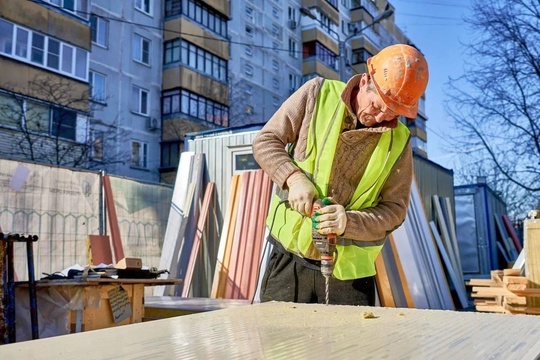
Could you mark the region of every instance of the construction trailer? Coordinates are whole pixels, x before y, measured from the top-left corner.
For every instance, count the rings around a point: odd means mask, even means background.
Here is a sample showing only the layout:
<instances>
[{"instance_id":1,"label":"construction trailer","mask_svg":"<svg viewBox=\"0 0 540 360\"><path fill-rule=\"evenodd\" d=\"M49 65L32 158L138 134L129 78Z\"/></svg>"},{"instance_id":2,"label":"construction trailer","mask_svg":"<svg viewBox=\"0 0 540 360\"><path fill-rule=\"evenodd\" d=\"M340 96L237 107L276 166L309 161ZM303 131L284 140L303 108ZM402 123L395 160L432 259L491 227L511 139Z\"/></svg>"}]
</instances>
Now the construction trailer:
<instances>
[{"instance_id":1,"label":"construction trailer","mask_svg":"<svg viewBox=\"0 0 540 360\"><path fill-rule=\"evenodd\" d=\"M480 181L476 184L458 186L454 188L456 220L456 229L459 250L464 276L466 280L473 278L489 278L492 270L502 269L507 266L498 245L497 234L499 230L497 224L499 217L507 212L506 205L500 197L485 183L485 179L479 179Z\"/></svg>"}]
</instances>

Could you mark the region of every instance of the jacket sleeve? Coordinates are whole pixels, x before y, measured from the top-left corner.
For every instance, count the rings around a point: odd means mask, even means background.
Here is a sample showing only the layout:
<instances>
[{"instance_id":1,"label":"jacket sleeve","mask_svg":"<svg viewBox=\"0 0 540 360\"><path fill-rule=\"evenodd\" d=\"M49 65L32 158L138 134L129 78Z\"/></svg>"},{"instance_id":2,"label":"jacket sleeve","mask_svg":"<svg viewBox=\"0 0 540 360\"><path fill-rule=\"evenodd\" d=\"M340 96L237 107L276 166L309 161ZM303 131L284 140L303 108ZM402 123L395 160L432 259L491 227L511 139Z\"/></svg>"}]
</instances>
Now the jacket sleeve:
<instances>
[{"instance_id":1,"label":"jacket sleeve","mask_svg":"<svg viewBox=\"0 0 540 360\"><path fill-rule=\"evenodd\" d=\"M286 187L286 179L293 173L300 169L293 163L289 154L286 149L287 144L296 143L301 135L307 132L307 128L315 105L317 92L323 79L316 78L307 82L289 97L269 120L256 136L253 143L253 152L255 160L274 182L283 189Z\"/></svg>"},{"instance_id":2,"label":"jacket sleeve","mask_svg":"<svg viewBox=\"0 0 540 360\"><path fill-rule=\"evenodd\" d=\"M347 211L347 226L343 237L353 240L362 241L375 241L383 239L402 224L405 219L410 198L410 192L413 173L413 161L411 145L409 141L400 158L396 163L381 191L379 203L374 207L369 208L357 211Z\"/></svg>"}]
</instances>

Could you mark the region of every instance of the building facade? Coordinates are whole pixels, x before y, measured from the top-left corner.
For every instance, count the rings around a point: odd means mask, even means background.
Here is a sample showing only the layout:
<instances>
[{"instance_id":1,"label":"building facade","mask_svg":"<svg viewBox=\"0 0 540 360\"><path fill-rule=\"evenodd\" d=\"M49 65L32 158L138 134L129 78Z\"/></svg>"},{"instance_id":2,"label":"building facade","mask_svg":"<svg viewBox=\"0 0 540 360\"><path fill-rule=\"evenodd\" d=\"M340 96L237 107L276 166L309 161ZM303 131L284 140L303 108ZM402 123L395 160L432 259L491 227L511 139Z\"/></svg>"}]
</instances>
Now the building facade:
<instances>
[{"instance_id":1,"label":"building facade","mask_svg":"<svg viewBox=\"0 0 540 360\"><path fill-rule=\"evenodd\" d=\"M0 135L0 156L10 158L71 167L86 166L87 155L90 150L88 138L90 107L88 96L88 69L90 49L90 27L88 21L87 2L82 0L63 2L50 0L37 2L0 0Z\"/></svg>"},{"instance_id":2,"label":"building facade","mask_svg":"<svg viewBox=\"0 0 540 360\"><path fill-rule=\"evenodd\" d=\"M154 0L116 1L100 0L92 0L90 21L92 48L91 46L89 73L90 95L92 114L90 122L90 138L92 145L92 151L90 159L94 166L111 173L149 181L159 181L161 125L161 98L163 33L162 28L163 1Z\"/></svg>"},{"instance_id":3,"label":"building facade","mask_svg":"<svg viewBox=\"0 0 540 360\"><path fill-rule=\"evenodd\" d=\"M3 72L0 82L0 132L7 135L0 142L0 156L65 166L104 170L114 174L150 181L174 182L181 151L185 149L185 134L208 130L265 123L287 98L305 82L316 76L345 81L355 74L366 71L366 59L385 47L395 43L413 44L395 24L392 4L384 0L137 0L122 1L92 0L52 0L18 1L0 0L0 62ZM417 155L426 156L425 98L421 98L418 116L414 119L402 119L411 129L413 149Z\"/></svg>"}]
</instances>

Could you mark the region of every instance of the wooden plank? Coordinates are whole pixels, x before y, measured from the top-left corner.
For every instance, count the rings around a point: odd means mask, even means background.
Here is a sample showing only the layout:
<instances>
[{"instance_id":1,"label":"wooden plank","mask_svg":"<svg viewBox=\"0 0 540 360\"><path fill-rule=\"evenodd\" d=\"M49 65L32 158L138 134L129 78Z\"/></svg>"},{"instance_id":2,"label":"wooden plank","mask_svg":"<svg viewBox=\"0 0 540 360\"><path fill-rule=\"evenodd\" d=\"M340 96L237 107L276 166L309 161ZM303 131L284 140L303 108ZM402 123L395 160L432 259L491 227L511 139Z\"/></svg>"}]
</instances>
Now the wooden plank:
<instances>
[{"instance_id":1,"label":"wooden plank","mask_svg":"<svg viewBox=\"0 0 540 360\"><path fill-rule=\"evenodd\" d=\"M109 175L104 175L102 178L103 183L103 187L105 195L105 201L106 207L109 223L110 231L111 229L112 246L114 253L114 260L116 263L125 257L124 254L120 231L117 217L116 208L114 202L113 194L111 185Z\"/></svg>"},{"instance_id":2,"label":"wooden plank","mask_svg":"<svg viewBox=\"0 0 540 360\"><path fill-rule=\"evenodd\" d=\"M231 230L230 228L232 224L233 208L235 205L237 190L239 179L239 175L234 175L231 180L230 190L228 203L226 212L224 214L224 219L218 251L216 264L210 298L217 298L220 281L225 275L225 270L224 261L228 235Z\"/></svg>"},{"instance_id":3,"label":"wooden plank","mask_svg":"<svg viewBox=\"0 0 540 360\"><path fill-rule=\"evenodd\" d=\"M209 182L206 188L203 201L201 208L197 225L197 231L193 243L185 277L182 290L182 297L188 297L190 289L196 262L200 248L201 240L204 231L204 227L208 215L208 211L211 202L215 184L213 182Z\"/></svg>"},{"instance_id":4,"label":"wooden plank","mask_svg":"<svg viewBox=\"0 0 540 360\"><path fill-rule=\"evenodd\" d=\"M532 289L540 289L540 219L538 219L539 215L540 215L538 211L530 211L529 218L524 221L525 259L526 276L529 281L528 286ZM531 308L540 308L540 299L530 299L527 306Z\"/></svg>"},{"instance_id":5,"label":"wooden plank","mask_svg":"<svg viewBox=\"0 0 540 360\"><path fill-rule=\"evenodd\" d=\"M375 278L377 286L379 296L381 303L382 307L396 307L392 291L382 253L380 253L375 262L376 272Z\"/></svg>"},{"instance_id":6,"label":"wooden plank","mask_svg":"<svg viewBox=\"0 0 540 360\"><path fill-rule=\"evenodd\" d=\"M105 235L88 235L87 238L90 259L89 264L95 265L104 264L113 264L110 240L109 236Z\"/></svg>"}]
</instances>

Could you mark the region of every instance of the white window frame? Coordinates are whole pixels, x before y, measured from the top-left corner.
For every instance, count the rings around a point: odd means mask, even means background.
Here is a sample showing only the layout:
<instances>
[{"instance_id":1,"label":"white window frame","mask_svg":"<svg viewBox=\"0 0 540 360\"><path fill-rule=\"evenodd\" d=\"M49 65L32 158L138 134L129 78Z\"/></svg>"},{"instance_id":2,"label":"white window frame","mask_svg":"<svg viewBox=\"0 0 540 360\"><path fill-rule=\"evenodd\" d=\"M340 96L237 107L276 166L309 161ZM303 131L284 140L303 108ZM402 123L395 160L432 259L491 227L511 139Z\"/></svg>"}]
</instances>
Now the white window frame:
<instances>
[{"instance_id":1,"label":"white window frame","mask_svg":"<svg viewBox=\"0 0 540 360\"><path fill-rule=\"evenodd\" d=\"M109 21L104 19L101 17L96 15L92 15L92 17L96 19L95 25L96 27L95 31L96 35L96 39L91 41L93 42L92 43L102 47L104 48L108 48L109 40ZM103 37L105 38L103 42L99 40Z\"/></svg>"},{"instance_id":2,"label":"white window frame","mask_svg":"<svg viewBox=\"0 0 540 360\"><path fill-rule=\"evenodd\" d=\"M253 151L251 146L241 145L239 146L234 146L228 147L228 150L232 165L232 167L233 175L238 174L240 174L247 171L251 171L259 169L261 167L251 169L239 170L236 168L238 167L237 162L237 156L248 155L254 156L253 155ZM255 166L258 163L254 162Z\"/></svg>"},{"instance_id":3,"label":"white window frame","mask_svg":"<svg viewBox=\"0 0 540 360\"><path fill-rule=\"evenodd\" d=\"M73 0L73 3L75 8L73 11L65 7L65 0L42 0L56 7L58 7L65 11L84 19L88 19L89 18L88 9L88 0ZM86 7L82 6L86 4Z\"/></svg>"},{"instance_id":4,"label":"white window frame","mask_svg":"<svg viewBox=\"0 0 540 360\"><path fill-rule=\"evenodd\" d=\"M132 85L132 97L136 90L137 92L137 97L136 99L132 99L132 106L137 106L137 108L133 108L132 111L137 114L147 116L149 115L150 93L149 91L145 89L135 85ZM143 112L143 103L142 94L146 92L146 112Z\"/></svg>"},{"instance_id":5,"label":"white window frame","mask_svg":"<svg viewBox=\"0 0 540 360\"><path fill-rule=\"evenodd\" d=\"M133 43L133 59L134 61L145 65L150 66L151 58L150 56L151 52L151 41L148 39L138 34L134 34ZM144 62L144 46L145 42L148 43L148 62ZM136 40L138 43L138 45L135 44ZM138 46L138 49L135 47Z\"/></svg>"},{"instance_id":6,"label":"white window frame","mask_svg":"<svg viewBox=\"0 0 540 360\"><path fill-rule=\"evenodd\" d=\"M147 15L152 16L153 14L153 0L135 0L135 9ZM145 10L145 7L148 7L148 11Z\"/></svg>"},{"instance_id":7,"label":"white window frame","mask_svg":"<svg viewBox=\"0 0 540 360\"><path fill-rule=\"evenodd\" d=\"M92 100L103 103L107 102L106 101L106 92L107 76L101 73L91 70L90 69L89 76L89 82ZM95 79L96 75L103 78L103 87L101 90L101 94L97 94L96 91L96 84Z\"/></svg>"},{"instance_id":8,"label":"white window frame","mask_svg":"<svg viewBox=\"0 0 540 360\"><path fill-rule=\"evenodd\" d=\"M100 131L94 131L91 135L91 148L92 160L95 161L99 162L103 161L104 157L104 146L105 146L104 142L105 140L104 133ZM97 145L99 142L101 148L99 153L97 149Z\"/></svg>"},{"instance_id":9,"label":"white window frame","mask_svg":"<svg viewBox=\"0 0 540 360\"><path fill-rule=\"evenodd\" d=\"M11 53L1 52L2 55L12 58L18 61L24 62L37 67L43 68L55 73L59 73L69 77L84 81L88 81L89 52L81 48L70 45L60 40L15 24L2 18L0 20L12 25ZM41 63L32 61L32 46L34 34L44 37L43 51L43 62ZM47 64L49 52L49 39L59 43L60 48L59 53L59 69L51 67ZM15 42L18 30L19 29L27 33L25 46L26 50L25 56L16 55L16 44ZM64 50L68 48L72 51L71 59L64 59ZM64 61L70 61L69 65L70 71L65 71Z\"/></svg>"},{"instance_id":10,"label":"white window frame","mask_svg":"<svg viewBox=\"0 0 540 360\"><path fill-rule=\"evenodd\" d=\"M148 143L138 140L132 140L131 143L131 154L130 165L131 167L144 169L148 168L148 150L149 148ZM138 153L139 161L136 163L134 163L134 146L135 144L139 144L139 155Z\"/></svg>"},{"instance_id":11,"label":"white window frame","mask_svg":"<svg viewBox=\"0 0 540 360\"><path fill-rule=\"evenodd\" d=\"M272 59L272 66L273 70L278 71L279 71L279 63L276 59Z\"/></svg>"},{"instance_id":12,"label":"white window frame","mask_svg":"<svg viewBox=\"0 0 540 360\"><path fill-rule=\"evenodd\" d=\"M298 58L297 45L296 41L291 38L289 38L289 55L294 58Z\"/></svg>"}]
</instances>

